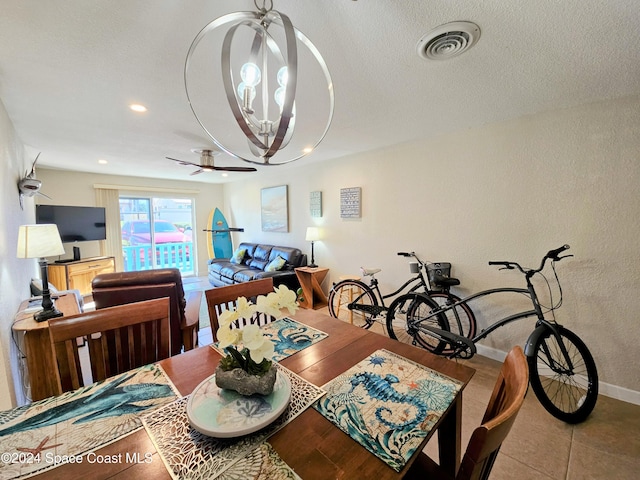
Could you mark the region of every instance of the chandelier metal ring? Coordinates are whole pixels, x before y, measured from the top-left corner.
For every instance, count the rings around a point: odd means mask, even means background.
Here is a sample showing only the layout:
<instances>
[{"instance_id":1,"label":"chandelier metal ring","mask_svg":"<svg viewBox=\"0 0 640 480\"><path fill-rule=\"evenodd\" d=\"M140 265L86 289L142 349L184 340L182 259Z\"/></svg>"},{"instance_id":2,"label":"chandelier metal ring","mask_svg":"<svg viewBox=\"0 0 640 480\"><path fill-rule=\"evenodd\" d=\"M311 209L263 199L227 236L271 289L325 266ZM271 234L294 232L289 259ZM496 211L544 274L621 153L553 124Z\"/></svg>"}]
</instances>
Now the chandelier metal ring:
<instances>
[{"instance_id":1,"label":"chandelier metal ring","mask_svg":"<svg viewBox=\"0 0 640 480\"><path fill-rule=\"evenodd\" d=\"M326 64L319 51L305 35L293 26L288 17L272 9L272 1L264 0L262 8L258 6L258 0L253 0L260 12L236 12L219 17L205 26L194 38L187 54L184 69L185 90L190 108L196 119L205 132L221 150L234 157L250 163L261 165L276 165L288 163L302 158L315 148L324 139L332 121L334 106L334 96L332 79ZM215 136L199 113L190 90L190 82L192 58L197 47L206 35L230 24L223 43L221 64L222 78L225 94L233 115L249 144L250 154L260 158L252 158L245 154L239 153ZM267 67L265 54L266 48L288 68L288 79L280 108L280 116L277 121L261 121L253 116L253 111L242 107L242 101L233 85L233 77L229 55L234 34L239 27L248 27L254 30L254 42L249 56L259 57L258 50L262 46L265 73ZM326 123L318 138L307 142L311 147L307 150L297 151L284 160L282 152L291 139L296 123L296 112L295 97L298 92L297 86L298 74L297 42L304 46L321 70L327 85L329 107ZM284 30L285 45L282 49L267 29L272 25L277 25ZM275 162L273 158L277 153L279 157ZM267 89L265 80L263 90Z\"/></svg>"}]
</instances>

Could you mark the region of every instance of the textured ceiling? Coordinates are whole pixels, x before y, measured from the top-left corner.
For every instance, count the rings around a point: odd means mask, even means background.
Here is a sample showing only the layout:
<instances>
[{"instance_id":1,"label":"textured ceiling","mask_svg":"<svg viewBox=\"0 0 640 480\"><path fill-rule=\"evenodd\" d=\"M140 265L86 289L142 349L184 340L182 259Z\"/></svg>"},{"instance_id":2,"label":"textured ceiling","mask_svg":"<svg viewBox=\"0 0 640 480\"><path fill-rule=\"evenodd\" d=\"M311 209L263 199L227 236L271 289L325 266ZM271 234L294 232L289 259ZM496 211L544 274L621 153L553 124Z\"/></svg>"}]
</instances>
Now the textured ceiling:
<instances>
[{"instance_id":1,"label":"textured ceiling","mask_svg":"<svg viewBox=\"0 0 640 480\"><path fill-rule=\"evenodd\" d=\"M287 14L293 22L318 47L330 69L335 87L335 113L330 131L315 152L299 162L324 160L518 117L537 112L640 93L640 11L637 0L583 0L508 2L501 0L274 0L274 8ZM184 90L183 70L186 53L195 35L211 20L236 10L254 10L253 1L231 0L109 0L3 0L0 21L0 95L19 136L33 155L42 152L38 165L83 171L214 182L234 180L246 174L232 174L225 180L216 172L190 176L191 169L165 160L165 155L197 162L191 149L213 146L191 113ZM447 61L427 61L416 55L416 43L426 33L440 24L460 20L471 21L481 26L481 39L470 51ZM133 102L145 104L150 110L142 115L132 113L126 106ZM221 154L216 163L239 166L248 164ZM98 165L97 159L107 159L108 165Z\"/></svg>"}]
</instances>

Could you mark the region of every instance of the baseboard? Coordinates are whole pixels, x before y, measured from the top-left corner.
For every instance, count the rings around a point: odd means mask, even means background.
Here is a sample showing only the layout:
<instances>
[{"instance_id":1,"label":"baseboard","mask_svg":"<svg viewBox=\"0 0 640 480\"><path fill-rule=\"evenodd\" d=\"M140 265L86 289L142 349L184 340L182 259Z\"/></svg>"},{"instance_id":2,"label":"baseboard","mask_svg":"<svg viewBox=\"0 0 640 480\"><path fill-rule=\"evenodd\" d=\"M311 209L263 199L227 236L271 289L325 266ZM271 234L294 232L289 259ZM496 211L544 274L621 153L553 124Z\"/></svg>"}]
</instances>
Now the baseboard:
<instances>
[{"instance_id":1,"label":"baseboard","mask_svg":"<svg viewBox=\"0 0 640 480\"><path fill-rule=\"evenodd\" d=\"M637 405L640 405L640 392L600 381L599 384L599 393L606 396L619 400ZM478 344L476 344L478 354L497 361L503 362L506 357L506 352Z\"/></svg>"}]
</instances>

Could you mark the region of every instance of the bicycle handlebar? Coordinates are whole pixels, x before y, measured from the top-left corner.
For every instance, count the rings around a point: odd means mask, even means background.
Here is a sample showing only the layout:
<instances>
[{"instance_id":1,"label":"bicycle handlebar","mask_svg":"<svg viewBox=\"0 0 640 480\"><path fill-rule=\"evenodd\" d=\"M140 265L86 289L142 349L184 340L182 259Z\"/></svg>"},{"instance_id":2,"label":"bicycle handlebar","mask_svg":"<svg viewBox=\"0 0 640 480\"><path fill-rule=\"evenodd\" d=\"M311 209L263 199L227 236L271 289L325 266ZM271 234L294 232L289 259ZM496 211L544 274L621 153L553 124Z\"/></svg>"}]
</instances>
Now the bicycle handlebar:
<instances>
[{"instance_id":1,"label":"bicycle handlebar","mask_svg":"<svg viewBox=\"0 0 640 480\"><path fill-rule=\"evenodd\" d=\"M544 267L547 259L554 261L558 261L571 255L560 257L559 254L569 249L571 247L566 244L556 249L550 250L543 258L541 262L540 267L536 270L531 269L527 270L523 269L517 262L507 261L489 261L488 264L491 265L500 265L507 269L514 269L516 268L525 274L532 275L535 273L540 272Z\"/></svg>"}]
</instances>

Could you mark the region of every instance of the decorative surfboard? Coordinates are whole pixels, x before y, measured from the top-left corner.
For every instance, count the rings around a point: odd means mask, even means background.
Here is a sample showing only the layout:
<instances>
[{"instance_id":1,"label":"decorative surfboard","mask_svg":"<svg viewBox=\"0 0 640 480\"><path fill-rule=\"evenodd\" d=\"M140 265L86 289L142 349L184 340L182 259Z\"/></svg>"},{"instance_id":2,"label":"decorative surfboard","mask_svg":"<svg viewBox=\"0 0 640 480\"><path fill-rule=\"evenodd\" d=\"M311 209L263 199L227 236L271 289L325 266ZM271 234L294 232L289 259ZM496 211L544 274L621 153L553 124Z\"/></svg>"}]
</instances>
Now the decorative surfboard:
<instances>
[{"instance_id":1,"label":"decorative surfboard","mask_svg":"<svg viewBox=\"0 0 640 480\"><path fill-rule=\"evenodd\" d=\"M209 258L230 258L233 253L233 249L231 236L231 232L236 231L241 232L245 230L241 228L230 228L223 213L217 208L210 212L208 223L209 228L205 229L207 233L207 245Z\"/></svg>"}]
</instances>

